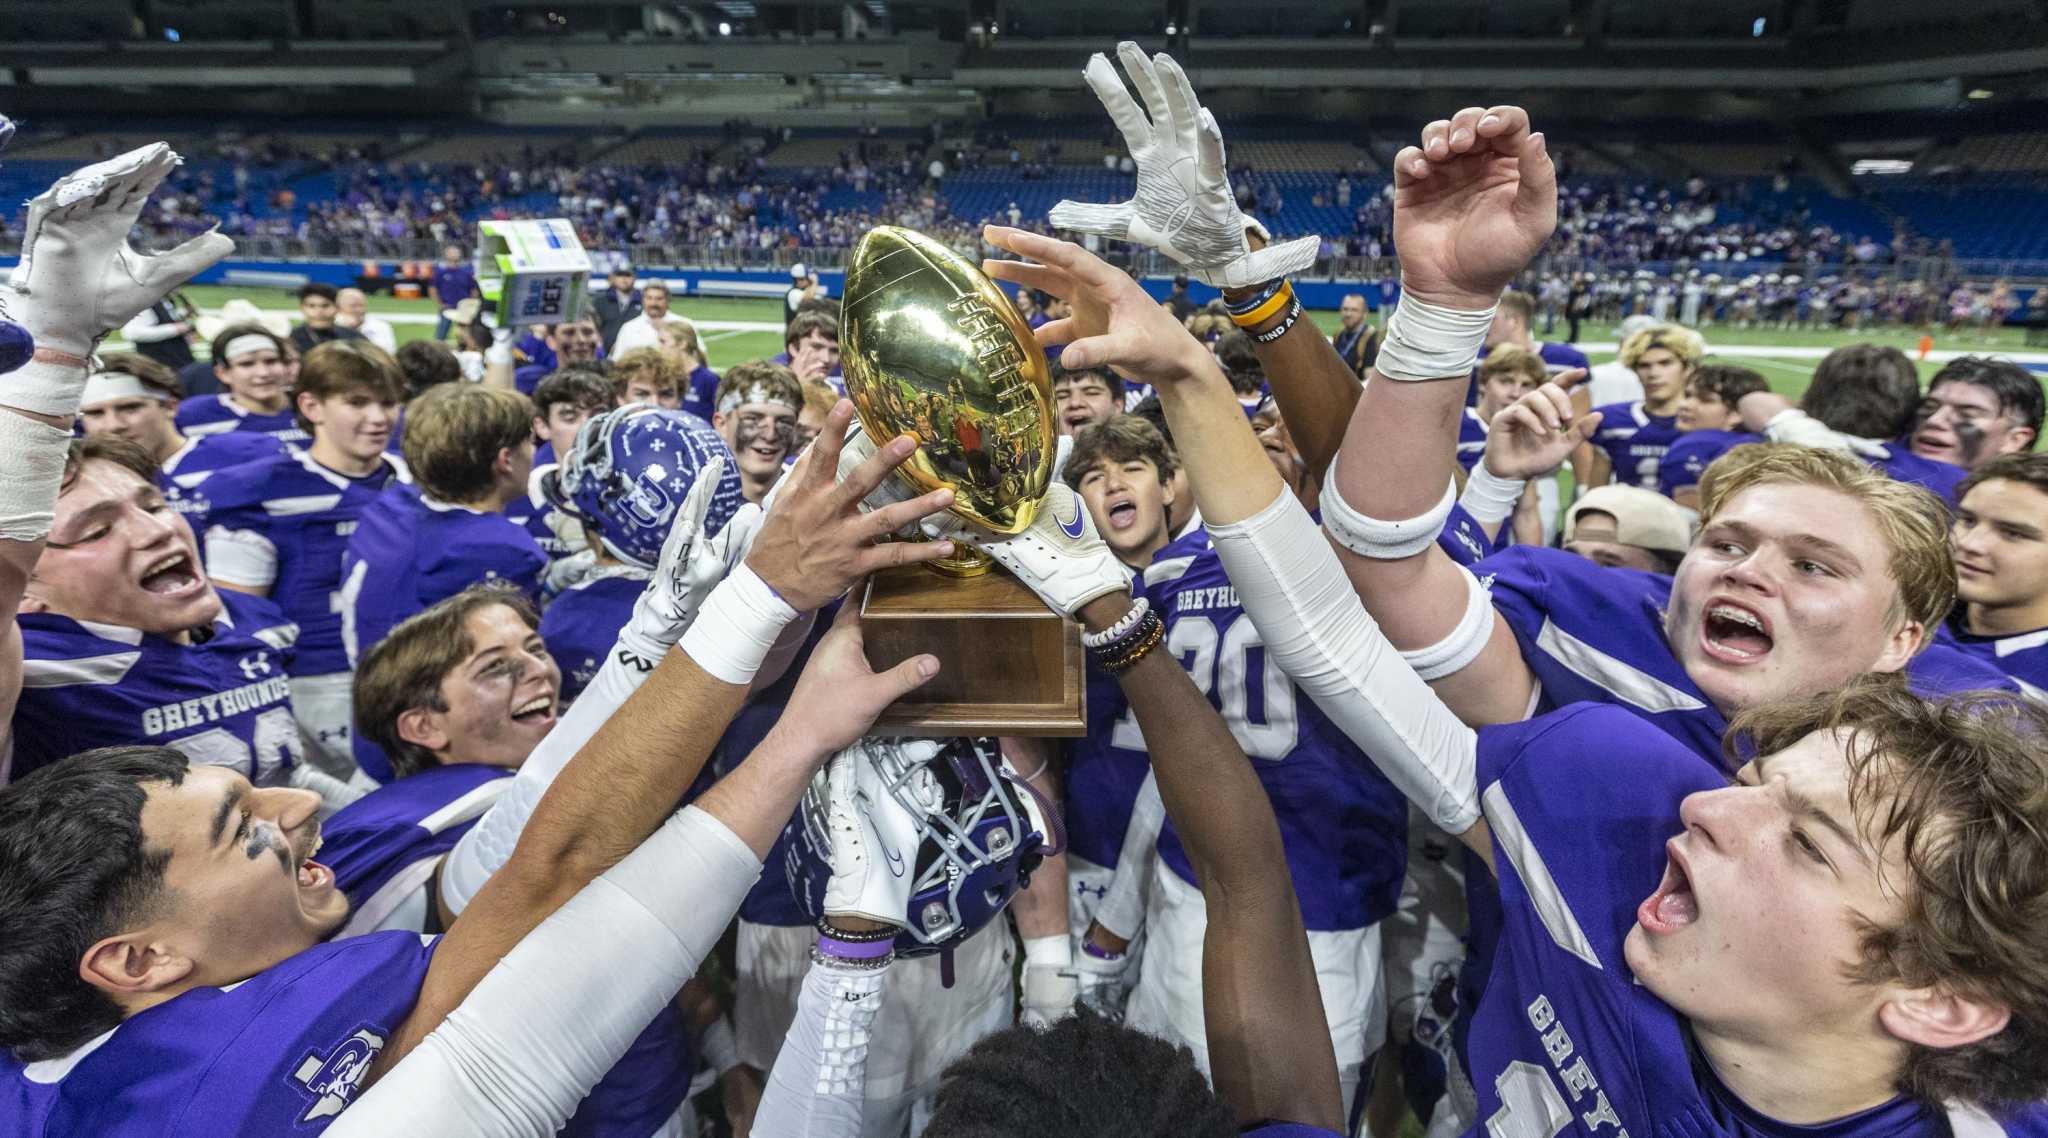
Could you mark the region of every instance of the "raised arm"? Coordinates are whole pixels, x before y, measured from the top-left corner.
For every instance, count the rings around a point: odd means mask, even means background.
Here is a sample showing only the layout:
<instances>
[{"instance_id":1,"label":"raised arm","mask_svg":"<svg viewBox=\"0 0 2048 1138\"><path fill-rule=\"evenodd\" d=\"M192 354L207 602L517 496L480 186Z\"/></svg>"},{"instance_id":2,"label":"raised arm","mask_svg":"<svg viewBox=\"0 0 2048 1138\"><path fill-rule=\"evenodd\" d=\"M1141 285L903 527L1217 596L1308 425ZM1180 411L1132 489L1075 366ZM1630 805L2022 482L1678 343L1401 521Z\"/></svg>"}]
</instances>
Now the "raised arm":
<instances>
[{"instance_id":1,"label":"raised arm","mask_svg":"<svg viewBox=\"0 0 2048 1138\"><path fill-rule=\"evenodd\" d=\"M1164 630L1155 613L1136 620L1124 575L1074 493L1057 482L1038 520L1023 534L1007 539L972 532L967 537L1010 569L1054 608L1076 617L1106 645L1096 650L1124 665L1119 681L1145 735L1166 809L1186 847L1209 909L1203 956L1203 999L1213 1080L1218 1095L1246 1122L1276 1120L1341 1130L1343 1115L1334 1055L1326 1032L1299 1030L1303 1023L1319 1023L1322 1009L1315 971L1274 814L1263 788L1225 722L1169 653L1156 651ZM1080 526L1080 537L1068 537L1060 523Z\"/></svg>"},{"instance_id":2,"label":"raised arm","mask_svg":"<svg viewBox=\"0 0 2048 1138\"><path fill-rule=\"evenodd\" d=\"M1534 682L1509 629L1494 621L1483 588L1434 544L1452 505L1455 442L1466 383L1501 288L1547 238L1555 221L1555 175L1543 143L1518 107L1470 108L1425 129L1422 146L1406 148L1397 159L1395 229L1404 265L1404 293L1370 382L1346 428L1344 450L1322 487L1323 522L1340 548L1345 572L1388 638L1461 717L1473 724L1519 720L1528 709ZM1211 374L1136 308L1142 289L1120 289L1087 265L1094 257L1046 239L1010 241L1005 231L991 241L1049 264L1035 268L992 264L989 271L1057 292L1057 283L1096 291L1090 303L1074 300L1075 318L1040 329L1045 342L1075 339L1062 363L1111 365L1159 386L1163 404L1170 384ZM1196 495L1210 521L1240 519L1264 504L1243 480L1253 468L1188 437L1176 419L1174 434L1198 488L1206 468L1218 471ZM1240 499L1219 514L1209 512L1216 494ZM1200 417L1219 430L1213 399Z\"/></svg>"},{"instance_id":3,"label":"raised arm","mask_svg":"<svg viewBox=\"0 0 2048 1138\"><path fill-rule=\"evenodd\" d=\"M849 604L812 656L783 715L749 760L678 814L515 946L414 1053L398 1064L338 1121L336 1134L443 1138L553 1135L636 1036L701 964L762 868L763 860L821 762L866 729L885 706L936 673L936 659L919 656L877 675L863 657L855 607Z\"/></svg>"},{"instance_id":4,"label":"raised arm","mask_svg":"<svg viewBox=\"0 0 2048 1138\"><path fill-rule=\"evenodd\" d=\"M596 733L547 789L503 866L482 886L435 954L417 1005L379 1061L386 1070L446 1017L495 963L542 920L647 838L680 800L740 703L769 648L788 622L844 593L854 580L873 569L941 556L948 543L873 545L875 539L945 506L951 492L940 491L869 514L858 513L855 503L912 452L910 439L893 440L842 485L835 481L839 443L853 408L843 400L829 421L826 441L788 476L793 481L766 519L745 564L714 589L680 644L661 661L644 685Z\"/></svg>"},{"instance_id":5,"label":"raised arm","mask_svg":"<svg viewBox=\"0 0 2048 1138\"><path fill-rule=\"evenodd\" d=\"M1274 245L1262 225L1240 212L1229 183L1222 134L1213 116L1201 105L1180 66L1166 53L1149 56L1128 40L1118 45L1118 57L1144 105L1133 99L1106 56L1091 56L1083 75L1123 135L1140 173L1133 201L1114 207L1062 200L1049 214L1054 227L1143 244L1178 261L1204 282L1219 287L1233 307L1265 318L1246 326L1303 459L1320 476L1335 455L1361 388L1356 375L1279 284L1312 266L1318 242L1314 236ZM1258 334L1274 332L1279 338L1261 342Z\"/></svg>"},{"instance_id":6,"label":"raised arm","mask_svg":"<svg viewBox=\"0 0 2048 1138\"><path fill-rule=\"evenodd\" d=\"M1220 558L1272 658L1432 821L1487 858L1491 847L1478 808L1475 736L1419 678L1412 653L1398 653L1358 600L1329 544L1265 457L1213 360L1122 275L1074 245L1013 230L990 230L995 244L1043 260L1042 264L991 262L991 270L1071 299L1075 316L1039 330L1048 339L1081 333L1064 351L1093 365L1119 366L1155 382ZM1569 400L1550 385L1524 410L1540 424ZM1551 461L1547 455L1523 455L1529 464ZM1166 795L1164 767L1154 764Z\"/></svg>"},{"instance_id":7,"label":"raised arm","mask_svg":"<svg viewBox=\"0 0 2048 1138\"><path fill-rule=\"evenodd\" d=\"M0 290L0 326L16 325L33 341L32 357L0 378L0 501L0 732L5 732L0 756L11 750L11 725L22 682L22 643L15 616L51 528L75 419L93 352L102 337L232 250L231 241L210 231L158 256L144 256L128 246L127 237L148 197L181 159L159 142L68 174L29 202L20 261ZM0 147L12 133L12 124L0 116Z\"/></svg>"}]
</instances>

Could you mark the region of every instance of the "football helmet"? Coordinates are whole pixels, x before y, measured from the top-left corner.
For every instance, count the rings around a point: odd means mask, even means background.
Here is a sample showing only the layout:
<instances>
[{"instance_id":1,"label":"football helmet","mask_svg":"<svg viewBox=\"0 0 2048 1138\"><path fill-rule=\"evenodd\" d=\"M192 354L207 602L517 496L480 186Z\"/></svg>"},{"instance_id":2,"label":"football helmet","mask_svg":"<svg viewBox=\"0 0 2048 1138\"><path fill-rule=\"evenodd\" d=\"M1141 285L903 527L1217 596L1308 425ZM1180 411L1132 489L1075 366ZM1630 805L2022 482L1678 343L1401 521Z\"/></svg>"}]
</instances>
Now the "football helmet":
<instances>
[{"instance_id":1,"label":"football helmet","mask_svg":"<svg viewBox=\"0 0 2048 1138\"><path fill-rule=\"evenodd\" d=\"M900 957L924 956L953 949L996 918L1044 858L1064 849L1064 832L1057 812L1024 781L1006 770L995 740L962 738L935 740L865 738L854 745L870 768L859 773L862 792L889 796L879 811L901 821L915 851L881 851L908 879L907 902L899 912L874 916L899 926L893 947ZM824 916L833 863L828 772L821 770L804 798L798 832L789 846L784 869L797 902L814 921Z\"/></svg>"},{"instance_id":2,"label":"football helmet","mask_svg":"<svg viewBox=\"0 0 2048 1138\"><path fill-rule=\"evenodd\" d=\"M647 572L655 570L677 509L692 488L698 472L714 457L725 461L704 524L705 537L715 536L743 503L737 463L722 437L705 421L687 412L632 404L593 417L581 425L570 453L562 456L558 466L537 476L542 494L553 506L591 525L608 554Z\"/></svg>"}]
</instances>

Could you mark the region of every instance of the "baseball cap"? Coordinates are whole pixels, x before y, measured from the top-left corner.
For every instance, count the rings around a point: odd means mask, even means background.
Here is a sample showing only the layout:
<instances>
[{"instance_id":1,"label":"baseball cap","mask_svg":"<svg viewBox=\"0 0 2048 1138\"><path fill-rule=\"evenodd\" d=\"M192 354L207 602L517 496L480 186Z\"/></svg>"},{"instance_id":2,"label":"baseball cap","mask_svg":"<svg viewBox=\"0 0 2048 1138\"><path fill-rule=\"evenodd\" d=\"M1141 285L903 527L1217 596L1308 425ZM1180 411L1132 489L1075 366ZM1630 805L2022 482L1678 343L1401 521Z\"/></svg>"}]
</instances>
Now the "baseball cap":
<instances>
[{"instance_id":1,"label":"baseball cap","mask_svg":"<svg viewBox=\"0 0 2048 1138\"><path fill-rule=\"evenodd\" d=\"M608 271L608 275L631 275L635 273L635 269L629 261L621 260L613 265Z\"/></svg>"},{"instance_id":2,"label":"baseball cap","mask_svg":"<svg viewBox=\"0 0 2048 1138\"><path fill-rule=\"evenodd\" d=\"M802 280L809 278L809 272L807 266L802 263L797 263L791 266L790 275L793 280Z\"/></svg>"},{"instance_id":3,"label":"baseball cap","mask_svg":"<svg viewBox=\"0 0 2048 1138\"><path fill-rule=\"evenodd\" d=\"M1660 494L1634 486L1610 484L1589 490L1568 510L1563 539L1566 544L1577 539L1580 517L1589 512L1605 513L1615 520L1615 542L1681 557L1688 550L1692 534L1692 519L1684 508Z\"/></svg>"}]
</instances>

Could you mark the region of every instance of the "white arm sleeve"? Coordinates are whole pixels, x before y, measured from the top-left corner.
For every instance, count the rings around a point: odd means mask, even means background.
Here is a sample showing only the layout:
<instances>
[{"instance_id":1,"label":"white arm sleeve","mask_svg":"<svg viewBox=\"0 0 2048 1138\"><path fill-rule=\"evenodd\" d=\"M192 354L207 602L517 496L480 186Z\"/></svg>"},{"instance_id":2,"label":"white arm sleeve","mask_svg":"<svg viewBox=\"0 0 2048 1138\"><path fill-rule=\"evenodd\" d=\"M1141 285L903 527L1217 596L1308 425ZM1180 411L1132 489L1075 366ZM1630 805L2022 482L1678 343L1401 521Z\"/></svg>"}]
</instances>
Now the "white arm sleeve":
<instances>
[{"instance_id":1,"label":"white arm sleeve","mask_svg":"<svg viewBox=\"0 0 2048 1138\"><path fill-rule=\"evenodd\" d=\"M873 1021L880 1007L882 982L887 969L855 970L814 962L804 981L795 1018L774 1063L752 1129L757 1138L860 1138L865 1094L865 1067Z\"/></svg>"},{"instance_id":2,"label":"white arm sleeve","mask_svg":"<svg viewBox=\"0 0 2048 1138\"><path fill-rule=\"evenodd\" d=\"M658 1012L695 973L758 876L762 863L719 819L692 806L675 815L633 853L583 889L507 954L433 1033L348 1109L327 1132L335 1138L500 1138L552 1136Z\"/></svg>"},{"instance_id":3,"label":"white arm sleeve","mask_svg":"<svg viewBox=\"0 0 2048 1138\"><path fill-rule=\"evenodd\" d=\"M1105 929L1126 941L1134 940L1142 928L1151 882L1151 869L1165 814L1154 771L1148 770L1137 796L1118 857L1118 864L1107 892L1099 902L1094 919Z\"/></svg>"},{"instance_id":4,"label":"white arm sleeve","mask_svg":"<svg viewBox=\"0 0 2048 1138\"><path fill-rule=\"evenodd\" d=\"M441 871L441 898L451 913L458 914L511 854L526 823L549 785L596 731L646 679L649 672L623 662L615 649L574 704L520 767L511 784L484 817L462 837L448 855Z\"/></svg>"},{"instance_id":5,"label":"white arm sleeve","mask_svg":"<svg viewBox=\"0 0 2048 1138\"><path fill-rule=\"evenodd\" d=\"M1365 610L1323 534L1292 494L1283 489L1272 505L1238 523L1209 526L1213 545L1273 659L1414 804L1449 834L1462 834L1479 820L1475 733L1455 716L1405 662Z\"/></svg>"},{"instance_id":6,"label":"white arm sleeve","mask_svg":"<svg viewBox=\"0 0 2048 1138\"><path fill-rule=\"evenodd\" d=\"M264 535L252 530L233 530L223 526L212 526L205 535L205 557L208 574L217 581L246 588L270 588L276 582L279 558L275 545Z\"/></svg>"},{"instance_id":7,"label":"white arm sleeve","mask_svg":"<svg viewBox=\"0 0 2048 1138\"><path fill-rule=\"evenodd\" d=\"M122 337L134 343L158 342L178 338L181 334L172 323L159 322L153 306L143 310L125 324L121 330Z\"/></svg>"}]
</instances>

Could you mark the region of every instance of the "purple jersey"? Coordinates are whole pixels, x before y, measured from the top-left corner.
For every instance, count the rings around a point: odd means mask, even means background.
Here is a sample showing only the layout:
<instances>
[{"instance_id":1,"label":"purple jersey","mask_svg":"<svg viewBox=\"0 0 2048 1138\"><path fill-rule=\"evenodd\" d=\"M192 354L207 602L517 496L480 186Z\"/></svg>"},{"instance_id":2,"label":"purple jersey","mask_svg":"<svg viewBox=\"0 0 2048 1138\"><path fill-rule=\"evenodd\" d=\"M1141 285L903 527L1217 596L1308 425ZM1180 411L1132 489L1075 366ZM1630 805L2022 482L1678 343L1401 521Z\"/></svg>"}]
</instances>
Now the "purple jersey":
<instances>
[{"instance_id":1,"label":"purple jersey","mask_svg":"<svg viewBox=\"0 0 2048 1138\"><path fill-rule=\"evenodd\" d=\"M1483 457L1490 426L1480 415L1476 407L1466 407L1460 422L1456 453L1459 464L1468 474Z\"/></svg>"},{"instance_id":2,"label":"purple jersey","mask_svg":"<svg viewBox=\"0 0 2048 1138\"><path fill-rule=\"evenodd\" d=\"M1915 455L1901 442L1884 443L1886 458L1872 460L1873 464L1883 470L1893 479L1918 485L1934 493L1952 506L1958 503L1958 487L1969 472L1961 466Z\"/></svg>"},{"instance_id":3,"label":"purple jersey","mask_svg":"<svg viewBox=\"0 0 2048 1138\"><path fill-rule=\"evenodd\" d=\"M555 508L540 491L540 475L556 465L550 448L548 461L543 463L537 449L528 495L516 500L506 506L505 517L523 529L549 561L568 556L572 551L555 533L550 523Z\"/></svg>"},{"instance_id":4,"label":"purple jersey","mask_svg":"<svg viewBox=\"0 0 2048 1138\"><path fill-rule=\"evenodd\" d=\"M1150 769L1150 760L1117 680L1091 664L1086 671L1087 737L1067 741L1064 748L1067 760L1064 818L1069 849L1082 859L1105 868L1116 868L1138 795Z\"/></svg>"},{"instance_id":5,"label":"purple jersey","mask_svg":"<svg viewBox=\"0 0 2048 1138\"><path fill-rule=\"evenodd\" d=\"M164 461L157 482L167 501L194 524L203 526L203 518L209 507L209 499L199 487L215 470L281 456L287 453L286 445L274 437L256 433L232 431L218 434L194 436Z\"/></svg>"},{"instance_id":6,"label":"purple jersey","mask_svg":"<svg viewBox=\"0 0 2048 1138\"><path fill-rule=\"evenodd\" d=\"M1680 489L1697 486L1706 468L1722 455L1736 446L1767 441L1761 436L1746 432L1711 430L1697 430L1678 433L1659 462L1655 489L1667 496L1672 496Z\"/></svg>"},{"instance_id":7,"label":"purple jersey","mask_svg":"<svg viewBox=\"0 0 2048 1138\"><path fill-rule=\"evenodd\" d=\"M1606 405L1596 409L1603 414L1591 442L1605 453L1612 466L1612 481L1654 491L1658 489L1660 464L1670 446L1679 436L1675 416L1656 416L1647 412L1642 401Z\"/></svg>"},{"instance_id":8,"label":"purple jersey","mask_svg":"<svg viewBox=\"0 0 2048 1138\"><path fill-rule=\"evenodd\" d=\"M561 697L564 704L573 702L596 675L611 652L649 578L643 573L598 571L603 575L593 575L557 594L541 618L538 631L562 675Z\"/></svg>"},{"instance_id":9,"label":"purple jersey","mask_svg":"<svg viewBox=\"0 0 2048 1138\"><path fill-rule=\"evenodd\" d=\"M1719 763L1727 721L1682 668L1665 639L1663 617L1670 598L1673 578L1636 570L1608 568L1561 550L1517 546L1471 567L1491 594L1496 611L1514 632L1524 660L1540 684L1539 712L1581 702L1617 704L1659 727L1700 756ZM1914 690L1924 695L1985 688L2016 689L2004 676L1950 648L1935 643L1915 657L1905 670Z\"/></svg>"},{"instance_id":10,"label":"purple jersey","mask_svg":"<svg viewBox=\"0 0 2048 1138\"><path fill-rule=\"evenodd\" d=\"M254 433L268 435L292 446L304 446L311 442L310 436L300 428L290 407L274 413L253 412L235 402L231 394L201 395L181 401L174 420L177 430L187 437L236 432Z\"/></svg>"},{"instance_id":11,"label":"purple jersey","mask_svg":"<svg viewBox=\"0 0 2048 1138\"><path fill-rule=\"evenodd\" d=\"M343 550L340 598L344 646L353 664L403 620L479 581L504 582L537 604L546 557L524 528L502 515L476 511L427 498L412 484L394 483L364 509Z\"/></svg>"},{"instance_id":12,"label":"purple jersey","mask_svg":"<svg viewBox=\"0 0 2048 1138\"><path fill-rule=\"evenodd\" d=\"M710 423L715 410L715 393L722 377L707 366L700 365L692 371L688 379L687 390L683 393L681 409Z\"/></svg>"},{"instance_id":13,"label":"purple jersey","mask_svg":"<svg viewBox=\"0 0 2048 1138\"><path fill-rule=\"evenodd\" d=\"M325 675L351 670L344 643L339 598L344 548L361 515L391 481L410 481L401 463L387 455L371 475L349 476L334 472L303 453L219 470L206 484L211 506L206 543L208 571L219 581L263 590L301 629L293 676Z\"/></svg>"},{"instance_id":14,"label":"purple jersey","mask_svg":"<svg viewBox=\"0 0 2048 1138\"><path fill-rule=\"evenodd\" d=\"M1394 910L1405 870L1407 803L1365 755L1304 696L1264 649L1263 641L1242 607L1204 528L1196 528L1163 548L1144 573L1144 593L1167 624L1166 646L1220 712L1248 756L1274 807L1306 927L1317 931L1365 928ZM1162 829L1158 849L1165 865L1192 885L1196 877L1171 820ZM1117 723L1112 738L1134 750L1145 746L1133 715Z\"/></svg>"},{"instance_id":15,"label":"purple jersey","mask_svg":"<svg viewBox=\"0 0 2048 1138\"><path fill-rule=\"evenodd\" d=\"M407 897L423 890L439 861L510 786L511 769L475 764L455 764L430 768L389 783L341 809L322 825L319 861L334 871L336 886L349 898L352 922L374 928Z\"/></svg>"},{"instance_id":16,"label":"purple jersey","mask_svg":"<svg viewBox=\"0 0 2048 1138\"><path fill-rule=\"evenodd\" d=\"M1482 806L1494 843L1503 926L1485 993L1475 1008L1468 1063L1485 1134L1612 1138L1628 1133L1734 1138L1823 1134L1830 1138L1948 1138L1942 1115L1903 1098L1819 1127L1791 1126L1763 1116L1736 1098L1695 1054L1684 1018L1634 980L1623 949L1641 902L1658 889L1666 864L1665 841L1685 829L1678 810L1686 795L1727 786L1718 768L1618 707L1575 706L1525 722L1480 729L1477 766Z\"/></svg>"},{"instance_id":17,"label":"purple jersey","mask_svg":"<svg viewBox=\"0 0 2048 1138\"><path fill-rule=\"evenodd\" d=\"M297 629L275 605L264 599L222 591L223 612L189 645L162 636L45 613L22 613L18 617L24 652L22 687L13 722L12 776L16 777L82 750L125 743L174 746L194 761L229 767L259 785L279 785L302 756L300 731L291 707L288 675Z\"/></svg>"},{"instance_id":18,"label":"purple jersey","mask_svg":"<svg viewBox=\"0 0 2048 1138\"><path fill-rule=\"evenodd\" d=\"M1461 504L1454 504L1436 543L1457 563L1469 567L1511 545L1511 522L1503 521L1492 538L1488 538L1484 530Z\"/></svg>"},{"instance_id":19,"label":"purple jersey","mask_svg":"<svg viewBox=\"0 0 2048 1138\"><path fill-rule=\"evenodd\" d=\"M437 942L431 937L399 930L319 944L235 985L197 988L142 1012L64 1057L25 1065L0 1052L0 1132L11 1138L57 1138L61 1136L316 1135L354 1101L375 1058L413 1009Z\"/></svg>"},{"instance_id":20,"label":"purple jersey","mask_svg":"<svg viewBox=\"0 0 2048 1138\"><path fill-rule=\"evenodd\" d=\"M1963 625L1963 614L1959 606L1958 613L1938 628L1935 647L1965 655L2006 675L2026 694L2037 699L2048 699L2048 628L1999 637L1974 635Z\"/></svg>"}]
</instances>

